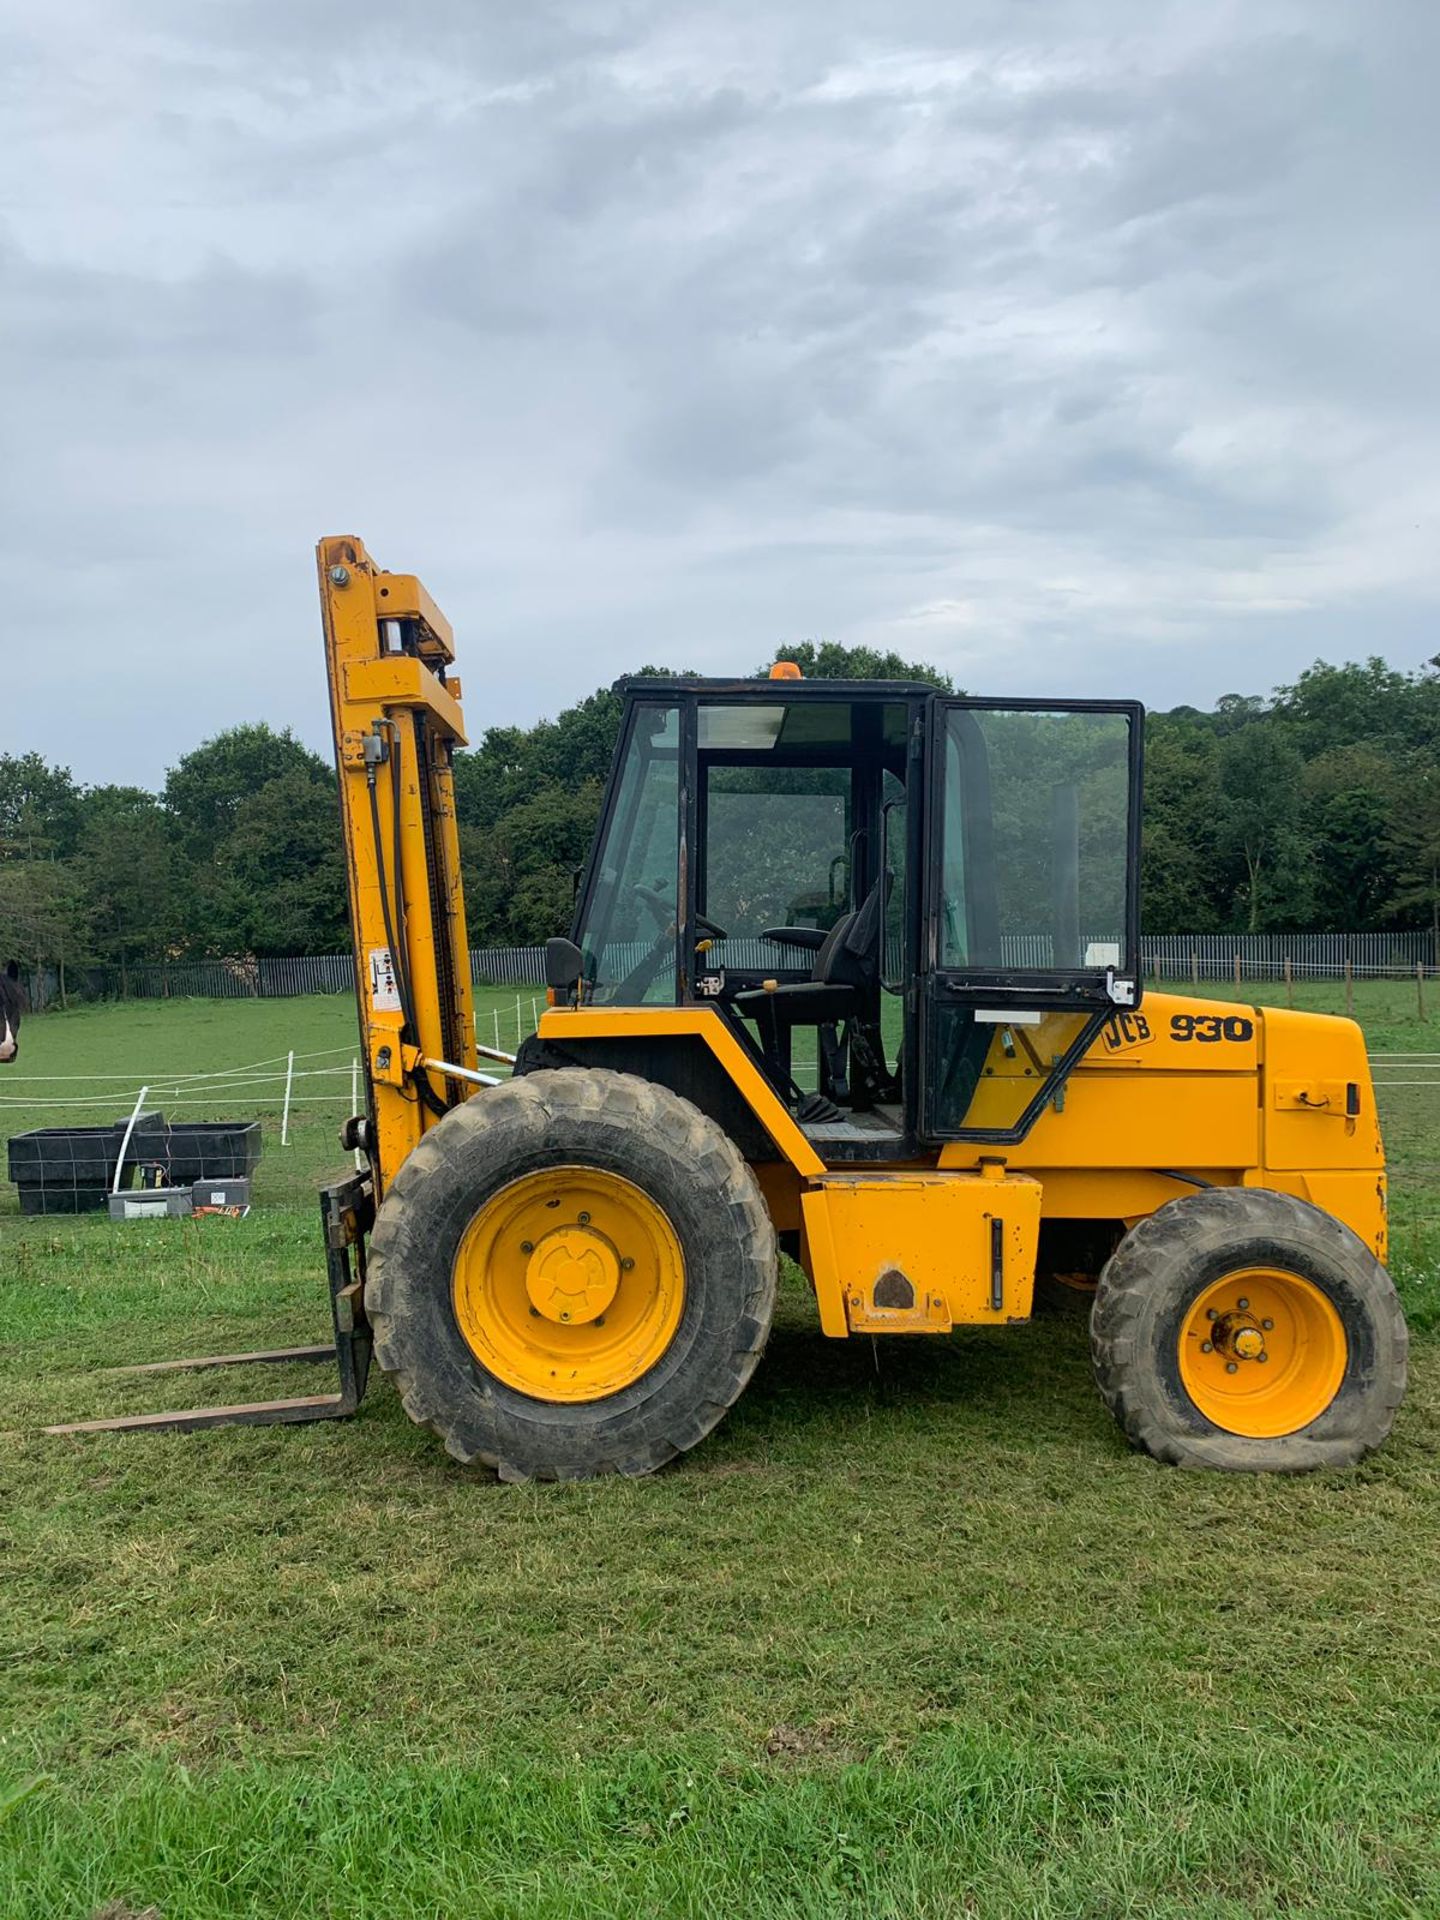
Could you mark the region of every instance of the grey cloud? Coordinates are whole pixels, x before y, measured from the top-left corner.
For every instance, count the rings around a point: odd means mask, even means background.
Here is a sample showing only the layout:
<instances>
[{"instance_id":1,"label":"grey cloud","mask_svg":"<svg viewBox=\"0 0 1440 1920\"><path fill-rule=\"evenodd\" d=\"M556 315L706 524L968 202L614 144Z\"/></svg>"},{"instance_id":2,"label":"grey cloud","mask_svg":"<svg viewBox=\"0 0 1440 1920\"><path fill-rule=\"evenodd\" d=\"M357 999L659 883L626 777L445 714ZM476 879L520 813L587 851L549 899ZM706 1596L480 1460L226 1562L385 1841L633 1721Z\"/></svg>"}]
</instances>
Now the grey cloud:
<instances>
[{"instance_id":1,"label":"grey cloud","mask_svg":"<svg viewBox=\"0 0 1440 1920\"><path fill-rule=\"evenodd\" d=\"M440 0L401 13L374 0L192 6L149 0L78 39L67 7L31 20L1 88L9 191L0 207L0 393L7 449L0 540L27 636L0 745L60 752L88 776L151 779L207 729L262 714L323 744L325 719L308 556L319 532L359 530L384 562L421 571L461 630L474 724L531 718L645 658L745 668L782 636L876 640L940 661L967 684L1195 699L1287 678L1317 652L1386 652L1407 665L1434 651L1437 414L1432 362L1435 19L1310 0L1210 7L1097 0L1041 5L870 4L526 6ZM70 684L55 697L52 658L63 649Z\"/></svg>"}]
</instances>

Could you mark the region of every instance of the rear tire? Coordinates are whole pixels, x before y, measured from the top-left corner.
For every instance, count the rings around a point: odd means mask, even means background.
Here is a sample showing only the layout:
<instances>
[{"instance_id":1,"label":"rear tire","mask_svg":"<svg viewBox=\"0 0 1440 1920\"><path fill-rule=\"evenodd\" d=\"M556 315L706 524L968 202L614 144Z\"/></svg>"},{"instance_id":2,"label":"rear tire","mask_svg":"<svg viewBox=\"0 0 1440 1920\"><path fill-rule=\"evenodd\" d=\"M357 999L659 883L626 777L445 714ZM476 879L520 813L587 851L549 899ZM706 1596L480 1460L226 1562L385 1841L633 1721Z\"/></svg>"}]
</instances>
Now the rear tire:
<instances>
[{"instance_id":1,"label":"rear tire","mask_svg":"<svg viewBox=\"0 0 1440 1920\"><path fill-rule=\"evenodd\" d=\"M1262 1189L1223 1188L1189 1195L1164 1206L1129 1232L1101 1274L1091 1318L1092 1360L1101 1395L1131 1444L1168 1464L1234 1471L1294 1471L1352 1466L1386 1439L1405 1391L1408 1335L1390 1275L1359 1238L1336 1218L1297 1198Z\"/></svg>"},{"instance_id":2,"label":"rear tire","mask_svg":"<svg viewBox=\"0 0 1440 1920\"><path fill-rule=\"evenodd\" d=\"M435 1430L456 1460L490 1466L505 1479L566 1479L651 1472L704 1438L722 1419L752 1375L769 1333L778 1271L774 1231L755 1179L727 1135L688 1101L644 1080L606 1070L566 1069L533 1073L471 1098L429 1131L390 1183L372 1237L366 1300L379 1365L393 1377L410 1418ZM638 1286L648 1264L670 1273L652 1310L642 1298L628 1321L641 1371L625 1379L613 1392L603 1365L565 1399L545 1396L568 1339L595 1347L595 1327L623 1320L627 1288ZM615 1243L563 1198L567 1191L613 1196L630 1233L653 1220L654 1263L640 1245L622 1274ZM533 1286L537 1261L581 1287L575 1325ZM561 1231L554 1258L544 1265L546 1213L534 1227L536 1206L550 1208ZM531 1286L534 1305L500 1314L516 1285ZM601 1277L586 1300L586 1260Z\"/></svg>"}]
</instances>

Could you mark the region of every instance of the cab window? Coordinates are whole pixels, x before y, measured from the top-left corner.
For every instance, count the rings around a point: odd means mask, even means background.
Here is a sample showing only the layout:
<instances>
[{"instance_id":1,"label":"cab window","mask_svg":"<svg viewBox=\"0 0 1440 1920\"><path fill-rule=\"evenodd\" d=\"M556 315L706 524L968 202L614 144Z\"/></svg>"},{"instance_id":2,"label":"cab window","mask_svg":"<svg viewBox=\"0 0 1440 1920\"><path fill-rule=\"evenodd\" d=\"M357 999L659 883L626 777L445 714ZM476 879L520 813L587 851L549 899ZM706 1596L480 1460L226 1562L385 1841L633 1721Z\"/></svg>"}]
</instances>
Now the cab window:
<instances>
[{"instance_id":1,"label":"cab window","mask_svg":"<svg viewBox=\"0 0 1440 1920\"><path fill-rule=\"evenodd\" d=\"M767 929L781 927L830 928L847 908L850 888L851 780L849 769L719 765L707 767L704 778L705 812L701 905L706 917L722 926L731 939L755 940Z\"/></svg>"}]
</instances>

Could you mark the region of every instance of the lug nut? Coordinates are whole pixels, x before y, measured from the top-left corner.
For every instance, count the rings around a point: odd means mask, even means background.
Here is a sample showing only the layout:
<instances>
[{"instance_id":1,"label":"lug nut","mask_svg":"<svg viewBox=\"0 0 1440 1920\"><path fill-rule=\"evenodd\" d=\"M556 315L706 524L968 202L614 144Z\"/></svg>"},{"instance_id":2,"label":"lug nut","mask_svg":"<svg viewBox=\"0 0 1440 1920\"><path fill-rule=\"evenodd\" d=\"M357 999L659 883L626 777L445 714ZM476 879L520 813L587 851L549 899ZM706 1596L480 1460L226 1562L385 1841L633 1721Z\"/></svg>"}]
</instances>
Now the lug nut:
<instances>
[{"instance_id":1,"label":"lug nut","mask_svg":"<svg viewBox=\"0 0 1440 1920\"><path fill-rule=\"evenodd\" d=\"M527 1255L533 1252L534 1248L534 1243L528 1240L520 1242L520 1251Z\"/></svg>"},{"instance_id":2,"label":"lug nut","mask_svg":"<svg viewBox=\"0 0 1440 1920\"><path fill-rule=\"evenodd\" d=\"M628 1272L633 1270L635 1263L633 1258L626 1257L621 1260L621 1266L622 1270Z\"/></svg>"},{"instance_id":3,"label":"lug nut","mask_svg":"<svg viewBox=\"0 0 1440 1920\"><path fill-rule=\"evenodd\" d=\"M605 1323L604 1315L597 1315L593 1324L597 1327L602 1327Z\"/></svg>"},{"instance_id":4,"label":"lug nut","mask_svg":"<svg viewBox=\"0 0 1440 1920\"><path fill-rule=\"evenodd\" d=\"M1205 1353L1209 1353L1213 1351L1213 1343L1209 1341L1202 1342L1201 1351Z\"/></svg>"},{"instance_id":5,"label":"lug nut","mask_svg":"<svg viewBox=\"0 0 1440 1920\"><path fill-rule=\"evenodd\" d=\"M1241 1297L1237 1302L1237 1309L1240 1311L1247 1311L1249 1307L1249 1303L1248 1298Z\"/></svg>"},{"instance_id":6,"label":"lug nut","mask_svg":"<svg viewBox=\"0 0 1440 1920\"><path fill-rule=\"evenodd\" d=\"M1262 1351L1257 1357L1258 1362L1262 1364L1267 1363L1269 1357L1267 1352Z\"/></svg>"},{"instance_id":7,"label":"lug nut","mask_svg":"<svg viewBox=\"0 0 1440 1920\"><path fill-rule=\"evenodd\" d=\"M532 1305L529 1309L530 1317L541 1317L540 1314L539 1309Z\"/></svg>"},{"instance_id":8,"label":"lug nut","mask_svg":"<svg viewBox=\"0 0 1440 1920\"><path fill-rule=\"evenodd\" d=\"M1218 1316L1218 1311L1214 1309L1209 1309L1206 1316L1208 1321L1213 1322L1217 1320Z\"/></svg>"},{"instance_id":9,"label":"lug nut","mask_svg":"<svg viewBox=\"0 0 1440 1920\"><path fill-rule=\"evenodd\" d=\"M1273 1330L1274 1326L1273 1319L1266 1318L1261 1321L1262 1328L1267 1331Z\"/></svg>"},{"instance_id":10,"label":"lug nut","mask_svg":"<svg viewBox=\"0 0 1440 1920\"><path fill-rule=\"evenodd\" d=\"M1238 1372L1238 1364L1233 1361L1227 1363L1226 1368L1227 1373L1232 1375Z\"/></svg>"},{"instance_id":11,"label":"lug nut","mask_svg":"<svg viewBox=\"0 0 1440 1920\"><path fill-rule=\"evenodd\" d=\"M588 1225L591 1219L589 1212L582 1211L578 1215L578 1223L583 1226Z\"/></svg>"}]
</instances>

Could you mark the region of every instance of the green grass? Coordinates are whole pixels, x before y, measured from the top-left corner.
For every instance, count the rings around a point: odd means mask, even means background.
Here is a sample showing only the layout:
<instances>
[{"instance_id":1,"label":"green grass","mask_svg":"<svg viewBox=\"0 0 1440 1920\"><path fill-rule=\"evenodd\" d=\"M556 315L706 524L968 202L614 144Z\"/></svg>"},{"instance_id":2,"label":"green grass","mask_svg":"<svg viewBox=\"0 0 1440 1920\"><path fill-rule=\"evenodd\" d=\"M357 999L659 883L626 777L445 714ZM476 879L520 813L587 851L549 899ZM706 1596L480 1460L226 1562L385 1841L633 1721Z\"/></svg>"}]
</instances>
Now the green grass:
<instances>
[{"instance_id":1,"label":"green grass","mask_svg":"<svg viewBox=\"0 0 1440 1920\"><path fill-rule=\"evenodd\" d=\"M347 1101L304 1108L283 1151L268 1103L219 1102L216 1116L262 1111L268 1134L251 1218L138 1225L0 1216L0 1542L0 1915L87 1917L115 1899L178 1920L223 1916L718 1915L1428 1915L1440 1908L1440 1704L1432 1642L1440 1591L1440 1088L1382 1093L1393 1162L1396 1273L1416 1327L1411 1395L1391 1445L1353 1474L1248 1482L1174 1473L1126 1452L1092 1392L1081 1324L1063 1318L940 1342L826 1343L792 1274L763 1368L719 1434L674 1469L646 1481L513 1489L460 1469L407 1421L382 1380L353 1422L307 1428L45 1441L42 1421L164 1403L167 1388L95 1377L115 1362L324 1335L314 1181L343 1165L333 1134ZM26 1023L25 1073L181 1071L353 1046L349 1003L288 1001L85 1010ZM1375 1048L1427 1048L1410 987L1365 986L1356 999ZM226 1383L235 1396L314 1389L300 1369ZM1337 1009L1339 989L1307 988L1296 999ZM11 1107L7 1128L55 1117Z\"/></svg>"}]
</instances>

